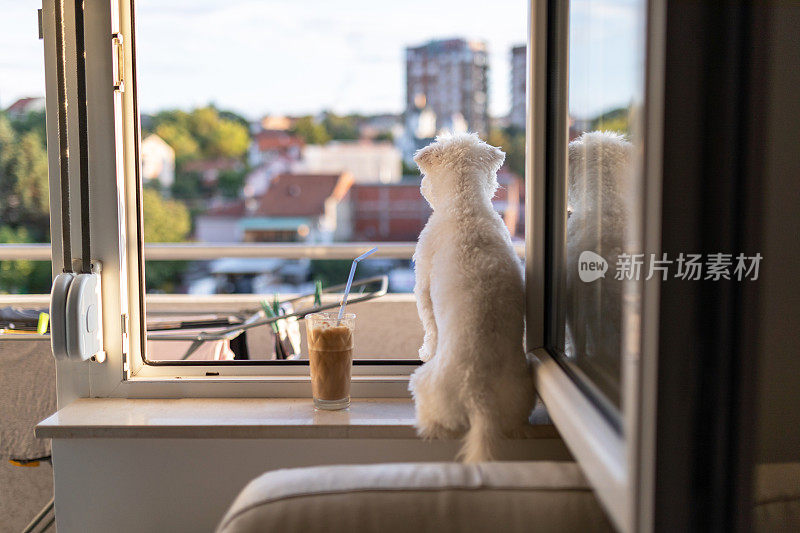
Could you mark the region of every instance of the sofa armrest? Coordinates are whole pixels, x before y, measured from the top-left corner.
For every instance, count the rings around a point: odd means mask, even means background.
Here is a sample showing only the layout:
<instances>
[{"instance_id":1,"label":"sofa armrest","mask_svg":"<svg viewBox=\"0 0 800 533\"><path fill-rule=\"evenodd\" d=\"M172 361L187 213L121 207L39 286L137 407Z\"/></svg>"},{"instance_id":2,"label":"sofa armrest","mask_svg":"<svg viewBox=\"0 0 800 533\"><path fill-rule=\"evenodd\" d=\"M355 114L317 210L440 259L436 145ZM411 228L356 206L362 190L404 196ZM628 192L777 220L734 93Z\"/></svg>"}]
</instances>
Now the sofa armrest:
<instances>
[{"instance_id":1,"label":"sofa armrest","mask_svg":"<svg viewBox=\"0 0 800 533\"><path fill-rule=\"evenodd\" d=\"M224 533L276 531L331 532L378 532L411 531L415 532L504 531L614 531L576 464L552 462L498 462L473 465L450 463L425 463L331 466L280 470L267 473L250 482L236 499L218 527L218 531Z\"/></svg>"}]
</instances>

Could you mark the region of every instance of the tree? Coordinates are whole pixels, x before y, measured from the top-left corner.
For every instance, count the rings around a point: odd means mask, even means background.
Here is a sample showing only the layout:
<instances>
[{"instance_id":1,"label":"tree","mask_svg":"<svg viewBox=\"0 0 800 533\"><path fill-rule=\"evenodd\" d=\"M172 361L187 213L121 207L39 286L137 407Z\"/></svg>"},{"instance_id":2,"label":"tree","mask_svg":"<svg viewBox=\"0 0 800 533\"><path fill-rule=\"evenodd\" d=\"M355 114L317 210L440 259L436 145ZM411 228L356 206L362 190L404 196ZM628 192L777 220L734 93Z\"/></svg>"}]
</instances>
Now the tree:
<instances>
[{"instance_id":1,"label":"tree","mask_svg":"<svg viewBox=\"0 0 800 533\"><path fill-rule=\"evenodd\" d=\"M0 261L0 293L23 294L41 294L49 292L52 280L51 265L50 261L10 260L12 261ZM12 243L17 244L34 242L29 232L25 227L13 228L9 226L0 226L0 243Z\"/></svg>"},{"instance_id":2,"label":"tree","mask_svg":"<svg viewBox=\"0 0 800 533\"><path fill-rule=\"evenodd\" d=\"M311 279L322 281L324 287L345 283L348 277L352 262L347 260L324 260L313 259L310 264L310 273Z\"/></svg>"},{"instance_id":3,"label":"tree","mask_svg":"<svg viewBox=\"0 0 800 533\"><path fill-rule=\"evenodd\" d=\"M242 158L246 153L250 140L250 136L246 120L230 112L221 112L212 106L207 106L187 112L180 110L169 110L160 112L151 118L151 124L154 132L164 139L176 152L176 162L178 167L188 161L198 159L212 159L221 157Z\"/></svg>"},{"instance_id":4,"label":"tree","mask_svg":"<svg viewBox=\"0 0 800 533\"><path fill-rule=\"evenodd\" d=\"M171 188L173 197L196 203L203 198L213 196L217 192L214 188L206 186L198 174L185 171L187 162L199 160L210 160L224 158L243 160L250 143L249 127L246 119L230 111L219 111L212 104L189 112L178 110L165 110L147 118L149 127L175 150L176 160L175 179ZM227 179L225 186L231 186L231 180ZM222 193L229 195L228 188Z\"/></svg>"},{"instance_id":5,"label":"tree","mask_svg":"<svg viewBox=\"0 0 800 533\"><path fill-rule=\"evenodd\" d=\"M186 201L190 205L192 205L202 198L207 192L200 174L193 172L181 172L175 174L175 179L171 187L171 194L174 198Z\"/></svg>"},{"instance_id":6,"label":"tree","mask_svg":"<svg viewBox=\"0 0 800 533\"><path fill-rule=\"evenodd\" d=\"M507 128L509 129L494 129L490 131L487 142L492 145L501 148L506 154L505 165L513 172L521 177L525 177L525 132L517 129Z\"/></svg>"},{"instance_id":7,"label":"tree","mask_svg":"<svg viewBox=\"0 0 800 533\"><path fill-rule=\"evenodd\" d=\"M236 122L228 120L221 119L211 133L206 150L206 154L211 157L220 157L241 158L246 152L250 142L250 136L247 128Z\"/></svg>"},{"instance_id":8,"label":"tree","mask_svg":"<svg viewBox=\"0 0 800 533\"><path fill-rule=\"evenodd\" d=\"M224 171L220 172L217 182L217 186L219 190L225 198L233 199L238 198L240 193L244 187L246 175L246 171L242 170L243 171Z\"/></svg>"},{"instance_id":9,"label":"tree","mask_svg":"<svg viewBox=\"0 0 800 533\"><path fill-rule=\"evenodd\" d=\"M509 137L503 129L495 128L490 131L486 142L491 145L499 148L505 151L510 144L510 140Z\"/></svg>"},{"instance_id":10,"label":"tree","mask_svg":"<svg viewBox=\"0 0 800 533\"><path fill-rule=\"evenodd\" d=\"M191 229L191 219L188 209L180 201L164 199L158 191L151 189L144 189L143 196L144 242L180 242L185 241ZM149 291L157 291L172 292L185 268L185 263L174 261L148 262L145 270L146 286Z\"/></svg>"},{"instance_id":11,"label":"tree","mask_svg":"<svg viewBox=\"0 0 800 533\"><path fill-rule=\"evenodd\" d=\"M46 121L45 110L39 111L31 111L11 121L12 126L18 135L23 135L30 132L35 133L41 142L42 146L46 146L47 142L46 133Z\"/></svg>"},{"instance_id":12,"label":"tree","mask_svg":"<svg viewBox=\"0 0 800 533\"><path fill-rule=\"evenodd\" d=\"M221 118L217 109L212 106L207 106L193 110L188 117L188 130L195 138L200 146L202 154L205 158L214 158L223 157L240 158L246 153L250 140L248 128L237 121Z\"/></svg>"},{"instance_id":13,"label":"tree","mask_svg":"<svg viewBox=\"0 0 800 533\"><path fill-rule=\"evenodd\" d=\"M185 240L191 229L191 222L188 209L180 201L164 199L158 191L151 189L144 189L143 195L144 238L146 242L180 242Z\"/></svg>"},{"instance_id":14,"label":"tree","mask_svg":"<svg viewBox=\"0 0 800 533\"><path fill-rule=\"evenodd\" d=\"M525 175L525 154L526 150L525 133L523 132L511 134L509 143L506 147L506 163L511 171L524 179Z\"/></svg>"},{"instance_id":15,"label":"tree","mask_svg":"<svg viewBox=\"0 0 800 533\"><path fill-rule=\"evenodd\" d=\"M39 242L49 241L49 193L48 162L45 149L37 133L30 131L19 135L14 131L5 115L0 113L0 224L8 225L14 228L22 226L28 227L31 237Z\"/></svg>"},{"instance_id":16,"label":"tree","mask_svg":"<svg viewBox=\"0 0 800 533\"><path fill-rule=\"evenodd\" d=\"M185 127L178 123L172 122L166 122L160 124L155 127L155 133L165 141L175 152L176 165L179 165L187 161L199 158L201 154L199 144L192 135Z\"/></svg>"},{"instance_id":17,"label":"tree","mask_svg":"<svg viewBox=\"0 0 800 533\"><path fill-rule=\"evenodd\" d=\"M404 159L402 162L402 176L420 176L420 171L416 163L409 164Z\"/></svg>"},{"instance_id":18,"label":"tree","mask_svg":"<svg viewBox=\"0 0 800 533\"><path fill-rule=\"evenodd\" d=\"M324 126L316 121L310 116L304 116L296 119L290 131L294 134L302 138L306 144L325 144L330 140L330 136Z\"/></svg>"},{"instance_id":19,"label":"tree","mask_svg":"<svg viewBox=\"0 0 800 533\"><path fill-rule=\"evenodd\" d=\"M358 123L360 117L356 115L341 116L328 112L326 113L322 124L328 133L331 139L338 140L356 140L360 138Z\"/></svg>"},{"instance_id":20,"label":"tree","mask_svg":"<svg viewBox=\"0 0 800 533\"><path fill-rule=\"evenodd\" d=\"M629 129L630 123L630 115L633 110L626 107L621 107L610 110L597 116L591 123L591 130L610 131L625 135L629 135L631 133Z\"/></svg>"}]
</instances>

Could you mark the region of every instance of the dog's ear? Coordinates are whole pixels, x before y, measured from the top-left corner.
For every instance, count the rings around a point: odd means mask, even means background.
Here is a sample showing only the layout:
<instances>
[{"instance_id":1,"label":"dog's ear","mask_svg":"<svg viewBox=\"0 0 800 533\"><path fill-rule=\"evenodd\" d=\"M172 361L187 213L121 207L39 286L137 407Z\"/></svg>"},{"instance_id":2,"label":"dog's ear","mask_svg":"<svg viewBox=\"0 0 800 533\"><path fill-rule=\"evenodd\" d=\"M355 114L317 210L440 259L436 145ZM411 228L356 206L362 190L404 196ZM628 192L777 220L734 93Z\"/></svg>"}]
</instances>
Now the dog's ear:
<instances>
[{"instance_id":1,"label":"dog's ear","mask_svg":"<svg viewBox=\"0 0 800 533\"><path fill-rule=\"evenodd\" d=\"M493 173L498 171L504 162L506 155L501 149L488 144L489 143L482 143L484 149L485 155L484 155L488 169Z\"/></svg>"},{"instance_id":2,"label":"dog's ear","mask_svg":"<svg viewBox=\"0 0 800 533\"><path fill-rule=\"evenodd\" d=\"M422 173L427 175L430 171L439 165L441 161L441 150L438 143L434 142L416 152L414 156L414 160Z\"/></svg>"}]
</instances>

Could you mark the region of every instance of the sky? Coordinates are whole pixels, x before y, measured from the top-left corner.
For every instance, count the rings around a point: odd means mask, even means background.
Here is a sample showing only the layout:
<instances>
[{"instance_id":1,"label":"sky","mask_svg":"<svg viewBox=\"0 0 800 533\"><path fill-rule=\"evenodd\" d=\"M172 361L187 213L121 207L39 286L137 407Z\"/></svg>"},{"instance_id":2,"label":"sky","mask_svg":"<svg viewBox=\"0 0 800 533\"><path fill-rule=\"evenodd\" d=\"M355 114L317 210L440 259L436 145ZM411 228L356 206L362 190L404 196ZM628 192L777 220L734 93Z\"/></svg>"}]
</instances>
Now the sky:
<instances>
[{"instance_id":1,"label":"sky","mask_svg":"<svg viewBox=\"0 0 800 533\"><path fill-rule=\"evenodd\" d=\"M490 113L507 114L509 106L510 47L525 42L527 34L527 0L497 0L489 10L485 2L456 0L411 0L397 1L361 0L137 0L137 45L140 109L147 112L174 107L192 107L214 101L219 107L230 108L253 118L265 113L303 114L328 109L338 112L402 112L405 100L404 48L434 38L462 37L486 40L490 51ZM18 97L43 93L42 44L36 38L36 10L41 0L0 0L0 106L6 107Z\"/></svg>"},{"instance_id":2,"label":"sky","mask_svg":"<svg viewBox=\"0 0 800 533\"><path fill-rule=\"evenodd\" d=\"M509 112L510 47L525 42L527 31L527 0L466 1L462 0L336 0L137 0L137 46L140 110L152 112L167 108L189 108L213 102L219 107L234 110L252 119L265 114L307 114L327 109L339 113L402 112L405 99L404 48L435 38L462 37L487 41L490 54L490 115L501 116ZM637 0L574 0L572 11L571 107L591 112L629 101L639 80L633 73L637 57L631 45ZM0 107L6 107L19 97L44 94L42 43L37 37L36 11L41 0L0 0Z\"/></svg>"},{"instance_id":3,"label":"sky","mask_svg":"<svg viewBox=\"0 0 800 533\"><path fill-rule=\"evenodd\" d=\"M571 116L579 118L590 118L602 112L640 102L643 94L644 70L644 32L645 0L572 0L570 8L570 24L569 107Z\"/></svg>"}]
</instances>

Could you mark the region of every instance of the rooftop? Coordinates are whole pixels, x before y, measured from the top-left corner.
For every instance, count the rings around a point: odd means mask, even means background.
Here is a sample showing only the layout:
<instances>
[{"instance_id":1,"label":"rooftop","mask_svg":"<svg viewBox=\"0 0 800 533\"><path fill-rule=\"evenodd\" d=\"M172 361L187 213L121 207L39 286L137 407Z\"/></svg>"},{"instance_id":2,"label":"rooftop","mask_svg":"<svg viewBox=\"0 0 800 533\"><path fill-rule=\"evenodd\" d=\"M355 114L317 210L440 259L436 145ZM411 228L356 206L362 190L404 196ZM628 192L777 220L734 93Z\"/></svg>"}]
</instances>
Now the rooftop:
<instances>
[{"instance_id":1,"label":"rooftop","mask_svg":"<svg viewBox=\"0 0 800 533\"><path fill-rule=\"evenodd\" d=\"M263 130L253 136L253 142L261 152L273 150L278 150L293 147L303 147L304 143L302 139L283 130Z\"/></svg>"},{"instance_id":2,"label":"rooftop","mask_svg":"<svg viewBox=\"0 0 800 533\"><path fill-rule=\"evenodd\" d=\"M330 198L337 200L343 199L353 182L352 174L346 173L314 174L281 174L275 177L264 194L249 200L242 199L208 210L204 216L229 217L311 217L324 214L326 200Z\"/></svg>"}]
</instances>

